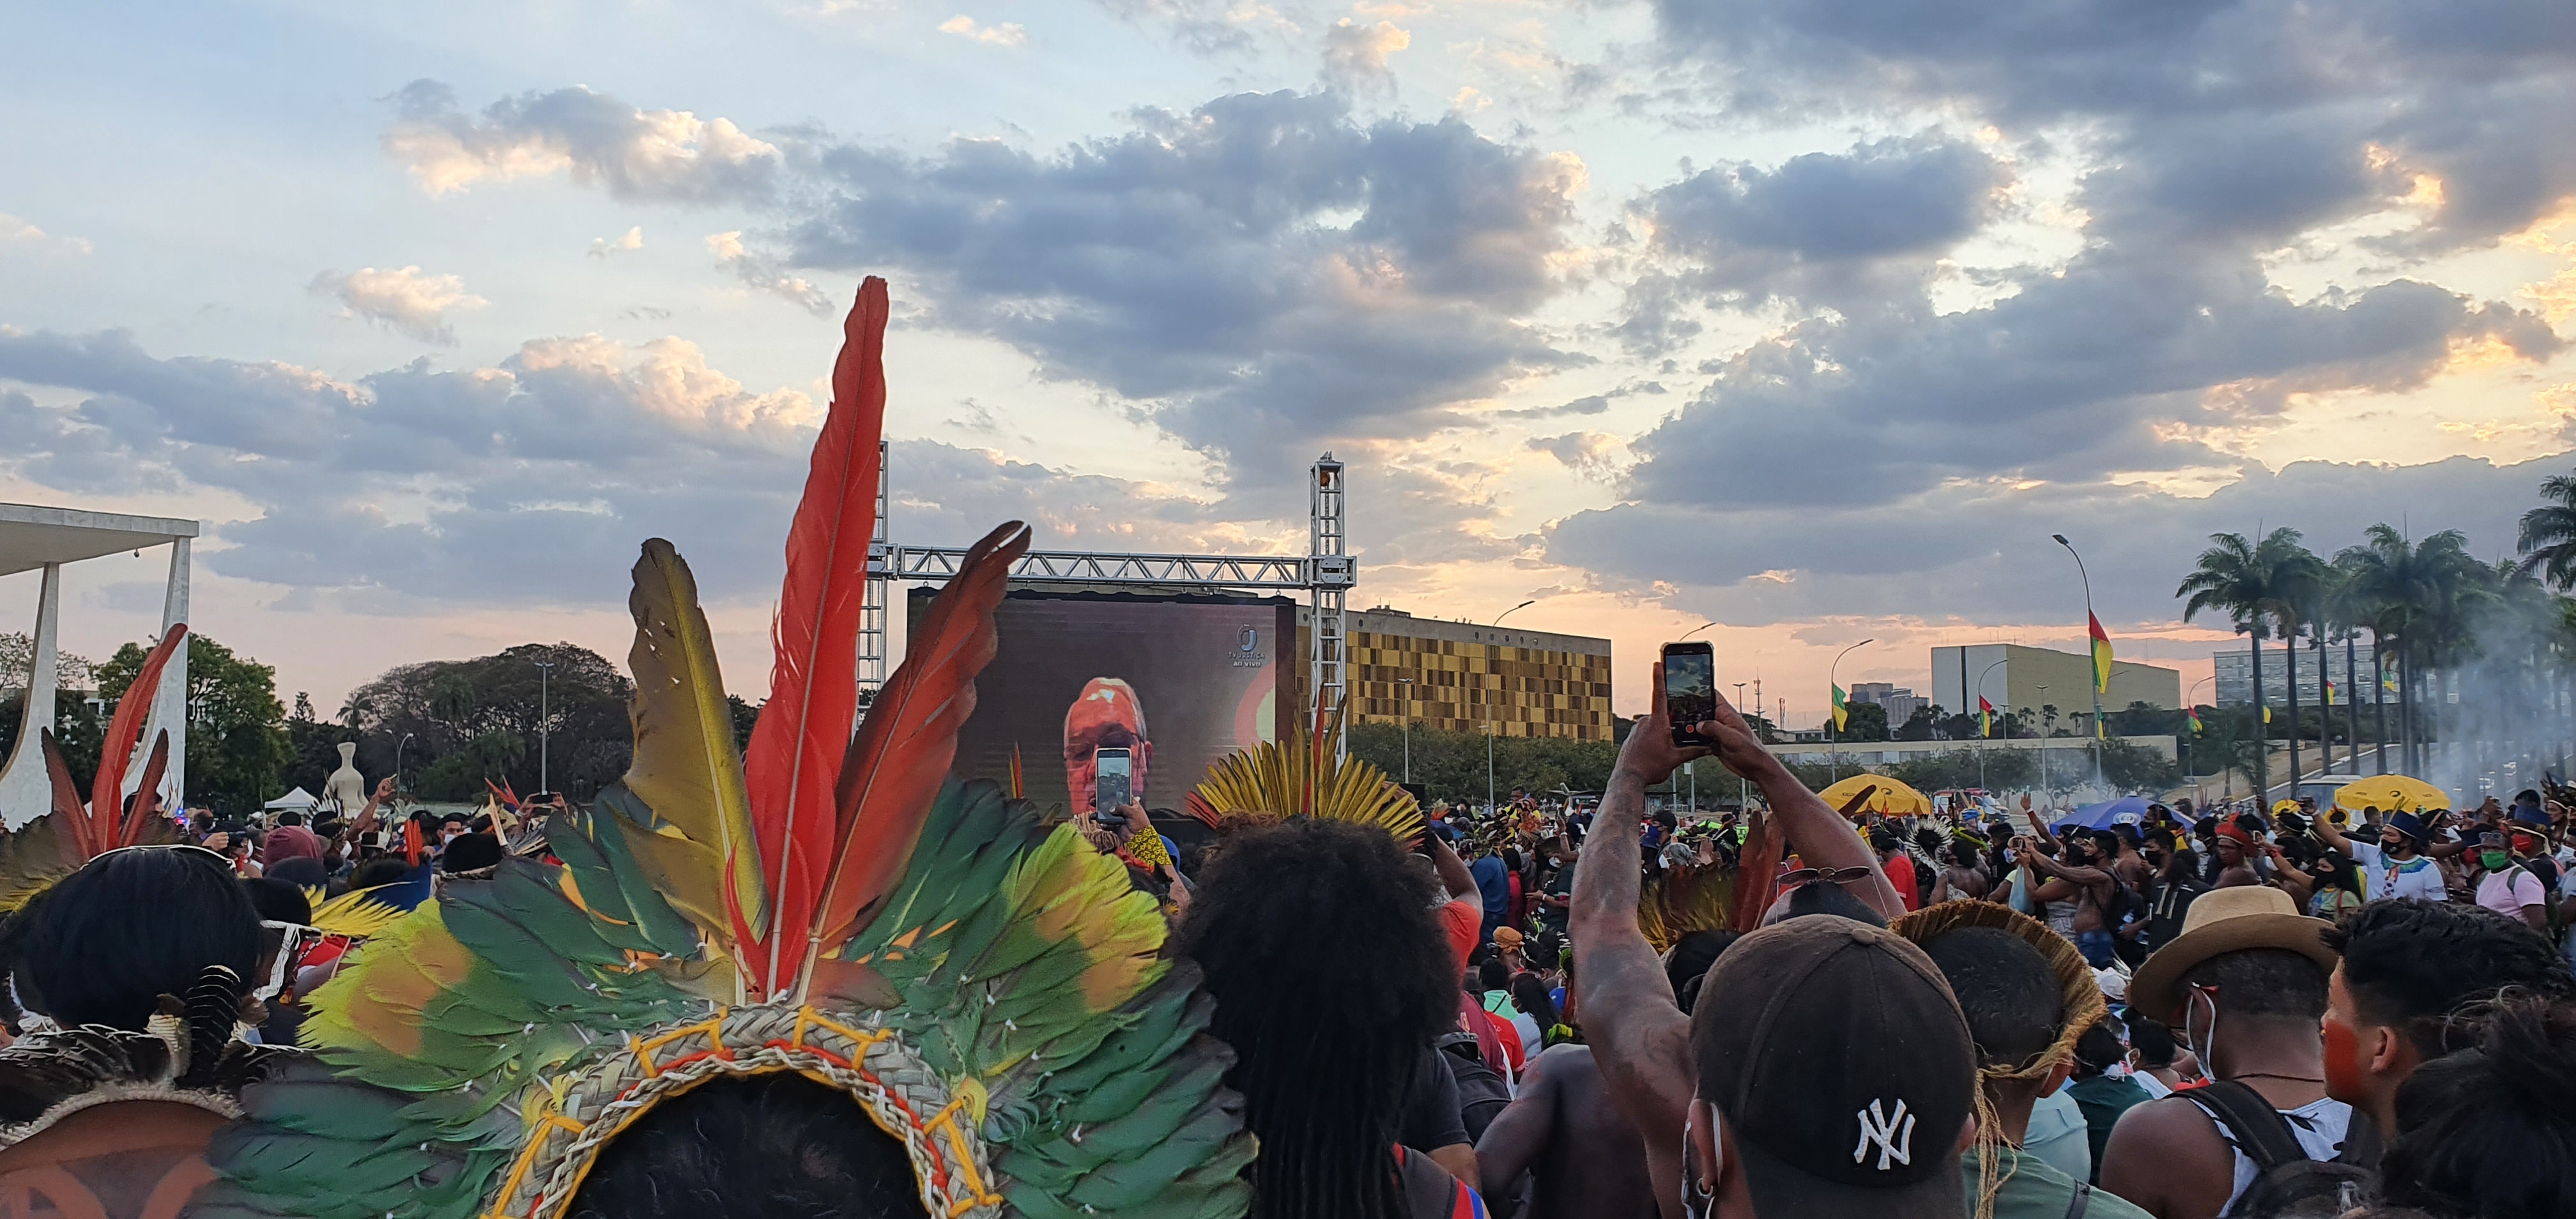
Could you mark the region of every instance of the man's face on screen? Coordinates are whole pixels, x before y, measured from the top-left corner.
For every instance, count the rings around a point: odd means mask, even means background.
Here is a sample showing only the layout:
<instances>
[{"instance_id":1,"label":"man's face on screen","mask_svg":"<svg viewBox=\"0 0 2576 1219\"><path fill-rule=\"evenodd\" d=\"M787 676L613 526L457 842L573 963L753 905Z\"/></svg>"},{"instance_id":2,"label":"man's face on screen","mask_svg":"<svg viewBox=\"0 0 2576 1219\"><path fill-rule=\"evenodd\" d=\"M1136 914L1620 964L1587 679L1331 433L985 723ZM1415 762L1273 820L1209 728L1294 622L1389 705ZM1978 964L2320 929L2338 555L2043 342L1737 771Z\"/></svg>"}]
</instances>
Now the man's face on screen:
<instances>
[{"instance_id":1,"label":"man's face on screen","mask_svg":"<svg viewBox=\"0 0 2576 1219\"><path fill-rule=\"evenodd\" d=\"M1071 806L1076 812L1091 808L1096 798L1095 749L1125 747L1131 750L1131 789L1138 804L1145 804L1151 745L1144 732L1144 713L1131 686L1115 678L1094 678L1067 711L1063 740L1064 756Z\"/></svg>"}]
</instances>

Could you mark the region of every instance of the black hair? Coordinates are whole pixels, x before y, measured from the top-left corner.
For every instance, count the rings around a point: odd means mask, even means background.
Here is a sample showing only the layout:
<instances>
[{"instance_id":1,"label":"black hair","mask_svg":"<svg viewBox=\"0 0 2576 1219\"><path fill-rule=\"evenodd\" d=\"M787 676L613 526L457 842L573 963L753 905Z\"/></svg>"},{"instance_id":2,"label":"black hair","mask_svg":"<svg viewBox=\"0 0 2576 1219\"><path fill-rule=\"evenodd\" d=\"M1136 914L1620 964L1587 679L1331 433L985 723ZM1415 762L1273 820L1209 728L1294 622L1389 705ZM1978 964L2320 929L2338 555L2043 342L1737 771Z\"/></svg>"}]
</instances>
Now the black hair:
<instances>
[{"instance_id":1,"label":"black hair","mask_svg":"<svg viewBox=\"0 0 2576 1219\"><path fill-rule=\"evenodd\" d=\"M2398 1132L2382 1160L2385 1200L2449 1219L2535 1219L2566 1214L2568 1199L2576 1197L2576 1120L2565 1100L2576 1087L2576 1008L2535 996L2519 996L2497 1003L2484 1017L2477 1046L2424 1063L2399 1087L2395 1099Z\"/></svg>"},{"instance_id":2,"label":"black hair","mask_svg":"<svg viewBox=\"0 0 2576 1219\"><path fill-rule=\"evenodd\" d=\"M1478 979L1483 989L1487 991L1504 990L1509 985L1510 971L1499 958L1489 957L1479 967Z\"/></svg>"},{"instance_id":3,"label":"black hair","mask_svg":"<svg viewBox=\"0 0 2576 1219\"><path fill-rule=\"evenodd\" d=\"M2050 1048L2065 1020L2064 996L2051 963L2035 946L2011 932L1991 927L1966 927L1937 936L1921 947L1944 976L1958 1002L1983 1065L2020 1069Z\"/></svg>"},{"instance_id":4,"label":"black hair","mask_svg":"<svg viewBox=\"0 0 2576 1219\"><path fill-rule=\"evenodd\" d=\"M1534 972L1523 971L1512 978L1509 987L1514 1003L1538 1025L1544 1037L1545 1031L1562 1021L1549 989L1542 978Z\"/></svg>"},{"instance_id":5,"label":"black hair","mask_svg":"<svg viewBox=\"0 0 2576 1219\"><path fill-rule=\"evenodd\" d=\"M1561 963L1570 964L1564 951L1564 934L1552 929L1543 930L1528 942L1525 958L1533 968L1556 969Z\"/></svg>"},{"instance_id":6,"label":"black hair","mask_svg":"<svg viewBox=\"0 0 2576 1219\"><path fill-rule=\"evenodd\" d=\"M350 882L350 889L365 889L406 882L411 878L412 866L401 855L385 854L368 860L357 867L353 873Z\"/></svg>"},{"instance_id":7,"label":"black hair","mask_svg":"<svg viewBox=\"0 0 2576 1219\"><path fill-rule=\"evenodd\" d=\"M2108 830L2096 830L2091 833L2090 837L2096 850L2105 861L2117 858L2119 853L2120 839L2119 835Z\"/></svg>"},{"instance_id":8,"label":"black hair","mask_svg":"<svg viewBox=\"0 0 2576 1219\"><path fill-rule=\"evenodd\" d=\"M742 1219L928 1219L904 1143L878 1129L849 1094L795 1074L771 1075L715 1079L661 1102L605 1146L569 1205L567 1219L700 1219L713 1214Z\"/></svg>"},{"instance_id":9,"label":"black hair","mask_svg":"<svg viewBox=\"0 0 2576 1219\"><path fill-rule=\"evenodd\" d=\"M99 1024L142 1032L163 995L184 996L206 967L221 965L245 980L254 974L261 955L260 917L227 863L194 849L123 850L101 856L61 881L9 922L14 974L27 1005L65 1026Z\"/></svg>"},{"instance_id":10,"label":"black hair","mask_svg":"<svg viewBox=\"0 0 2576 1219\"><path fill-rule=\"evenodd\" d=\"M2317 855L2315 862L2324 864L2323 879L2334 887L2350 892L2356 896L2367 897L2361 873L2356 863L2342 852L2326 851Z\"/></svg>"},{"instance_id":11,"label":"black hair","mask_svg":"<svg viewBox=\"0 0 2576 1219\"><path fill-rule=\"evenodd\" d=\"M1974 868L1979 860L1974 844L1964 841L1952 841L1949 847L1949 855L1955 865L1964 868Z\"/></svg>"},{"instance_id":12,"label":"black hair","mask_svg":"<svg viewBox=\"0 0 2576 1219\"><path fill-rule=\"evenodd\" d=\"M1705 975L1722 953L1743 935L1733 930L1721 929L1690 932L1678 940L1665 961L1665 972L1681 1011L1686 1014L1691 1013Z\"/></svg>"},{"instance_id":13,"label":"black hair","mask_svg":"<svg viewBox=\"0 0 2576 1219\"><path fill-rule=\"evenodd\" d=\"M486 833L461 835L448 843L441 856L441 870L451 874L492 867L501 861L504 851L497 837Z\"/></svg>"},{"instance_id":14,"label":"black hair","mask_svg":"<svg viewBox=\"0 0 2576 1219\"><path fill-rule=\"evenodd\" d=\"M2074 1054L2075 1069L2073 1073L2076 1078L2092 1078L2105 1074L2108 1068L2123 1061L2126 1055L2126 1049L2108 1021L2097 1023L2078 1036Z\"/></svg>"},{"instance_id":15,"label":"black hair","mask_svg":"<svg viewBox=\"0 0 2576 1219\"><path fill-rule=\"evenodd\" d=\"M2323 933L2327 945L2341 954L2344 980L2363 1019L2406 1032L2426 1059L2443 1054L2444 1018L2509 986L2556 998L2576 993L2576 978L2564 956L2524 925L2478 905L2396 898L2369 903L2346 924Z\"/></svg>"},{"instance_id":16,"label":"black hair","mask_svg":"<svg viewBox=\"0 0 2576 1219\"><path fill-rule=\"evenodd\" d=\"M2279 948L2249 948L2219 954L2189 968L2179 980L2188 987L2215 986L2225 1015L2236 1018L2295 1018L2313 1023L2321 1018L2327 1006L2327 972L2305 953Z\"/></svg>"},{"instance_id":17,"label":"black hair","mask_svg":"<svg viewBox=\"0 0 2576 1219\"><path fill-rule=\"evenodd\" d=\"M1244 1097L1246 1123L1263 1149L1251 1169L1255 1212L1267 1219L1396 1219L1404 1210L1390 1158L1408 1082L1435 1036L1457 1025L1456 962L1394 838L1378 828L1311 817L1236 835L1205 870L1175 937L1175 954L1196 963L1217 1006L1209 1031L1232 1046L1237 1058L1225 1081Z\"/></svg>"},{"instance_id":18,"label":"black hair","mask_svg":"<svg viewBox=\"0 0 2576 1219\"><path fill-rule=\"evenodd\" d=\"M304 813L294 811L281 812L277 820L277 824L282 827L289 826L302 827L305 823Z\"/></svg>"},{"instance_id":19,"label":"black hair","mask_svg":"<svg viewBox=\"0 0 2576 1219\"><path fill-rule=\"evenodd\" d=\"M1883 826L1871 826L1867 832L1868 844L1875 850L1882 853L1897 850L1902 846L1901 839L1892 831Z\"/></svg>"},{"instance_id":20,"label":"black hair","mask_svg":"<svg viewBox=\"0 0 2576 1219\"><path fill-rule=\"evenodd\" d=\"M322 861L310 857L290 857L264 868L263 878L284 882L299 888L321 888L327 885L328 877Z\"/></svg>"},{"instance_id":21,"label":"black hair","mask_svg":"<svg viewBox=\"0 0 2576 1219\"><path fill-rule=\"evenodd\" d=\"M245 878L239 882L260 920L309 925L312 919L311 904L299 886L286 880L277 878L272 873L254 878Z\"/></svg>"},{"instance_id":22,"label":"black hair","mask_svg":"<svg viewBox=\"0 0 2576 1219\"><path fill-rule=\"evenodd\" d=\"M2141 1068L2170 1068L2177 1057L2177 1048L2170 1028L2163 1023L2145 1018L2132 1012L2127 1023L2131 1047L2137 1052Z\"/></svg>"},{"instance_id":23,"label":"black hair","mask_svg":"<svg viewBox=\"0 0 2576 1219\"><path fill-rule=\"evenodd\" d=\"M1873 909L1851 894L1845 886L1824 880L1817 880L1795 888L1788 895L1786 908L1779 920L1816 915L1828 915L1848 918L1884 928L1887 921Z\"/></svg>"},{"instance_id":24,"label":"black hair","mask_svg":"<svg viewBox=\"0 0 2576 1219\"><path fill-rule=\"evenodd\" d=\"M439 817L436 822L440 827L452 823L462 825L470 825L471 819L468 815L461 812L451 812Z\"/></svg>"}]
</instances>

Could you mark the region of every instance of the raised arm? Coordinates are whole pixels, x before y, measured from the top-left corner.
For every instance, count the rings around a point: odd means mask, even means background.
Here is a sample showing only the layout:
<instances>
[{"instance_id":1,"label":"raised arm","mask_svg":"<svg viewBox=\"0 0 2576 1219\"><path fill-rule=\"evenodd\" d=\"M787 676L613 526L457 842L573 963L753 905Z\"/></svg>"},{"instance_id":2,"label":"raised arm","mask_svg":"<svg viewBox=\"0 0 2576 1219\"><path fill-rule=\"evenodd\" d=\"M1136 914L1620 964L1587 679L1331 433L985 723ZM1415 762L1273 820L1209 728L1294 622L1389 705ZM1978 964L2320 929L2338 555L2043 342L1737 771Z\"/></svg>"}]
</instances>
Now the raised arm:
<instances>
[{"instance_id":1,"label":"raised arm","mask_svg":"<svg viewBox=\"0 0 2576 1219\"><path fill-rule=\"evenodd\" d=\"M1481 895L1468 868L1444 838L1436 834L1426 833L1430 854L1451 901L1481 901Z\"/></svg>"},{"instance_id":2,"label":"raised arm","mask_svg":"<svg viewBox=\"0 0 2576 1219\"><path fill-rule=\"evenodd\" d=\"M1683 762L1709 751L1674 746L1665 713L1661 664L1653 667L1649 711L1634 723L1616 761L1577 871L1568 924L1574 949L1576 997L1586 1036L1610 1093L1640 1132L1656 1194L1666 1219L1680 1219L1680 1148L1695 1081L1688 1017L1680 1011L1658 956L1641 931L1637 917L1641 868L1639 830L1647 786L1665 779Z\"/></svg>"},{"instance_id":3,"label":"raised arm","mask_svg":"<svg viewBox=\"0 0 2576 1219\"><path fill-rule=\"evenodd\" d=\"M2320 815L2313 823L2311 828L2326 845L2349 857L2354 857L2355 853L2352 848L2352 841L2330 819Z\"/></svg>"},{"instance_id":4,"label":"raised arm","mask_svg":"<svg viewBox=\"0 0 2576 1219\"><path fill-rule=\"evenodd\" d=\"M2077 886L2089 888L2110 879L2110 873L2097 867L2067 865L2047 856L2024 850L2024 862L2039 871Z\"/></svg>"},{"instance_id":5,"label":"raised arm","mask_svg":"<svg viewBox=\"0 0 2576 1219\"><path fill-rule=\"evenodd\" d=\"M1890 922L1907 912L1875 855L1862 840L1849 817L1827 805L1771 754L1721 693L1715 699L1717 720L1700 725L1699 735L1716 742L1718 757L1727 769L1761 788L1788 847L1807 866L1830 870L1866 867L1873 872L1871 880L1846 887ZM1661 685L1656 688L1660 715Z\"/></svg>"},{"instance_id":6,"label":"raised arm","mask_svg":"<svg viewBox=\"0 0 2576 1219\"><path fill-rule=\"evenodd\" d=\"M378 819L378 807L390 802L395 795L395 780L391 775L381 779L358 816L354 825L356 832L365 833L373 830Z\"/></svg>"}]
</instances>

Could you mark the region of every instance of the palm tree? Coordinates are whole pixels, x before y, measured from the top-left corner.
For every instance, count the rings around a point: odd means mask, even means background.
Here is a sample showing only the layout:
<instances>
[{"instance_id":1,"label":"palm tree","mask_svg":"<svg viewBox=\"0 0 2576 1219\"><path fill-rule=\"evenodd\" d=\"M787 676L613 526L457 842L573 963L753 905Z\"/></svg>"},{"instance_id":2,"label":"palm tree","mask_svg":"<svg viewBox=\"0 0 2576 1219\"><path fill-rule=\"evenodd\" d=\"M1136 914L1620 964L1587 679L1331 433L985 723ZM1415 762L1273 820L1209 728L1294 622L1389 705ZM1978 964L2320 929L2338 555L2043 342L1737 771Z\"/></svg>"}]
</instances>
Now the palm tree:
<instances>
[{"instance_id":1,"label":"palm tree","mask_svg":"<svg viewBox=\"0 0 2576 1219\"><path fill-rule=\"evenodd\" d=\"M2447 665L2475 645L2469 623L2484 603L2494 571L2468 553L2465 535L2449 529L2412 544L2397 528L2381 523L2367 529L2364 542L2337 554L2337 564L2349 572L2351 595L2378 640L2398 645L2400 736L2404 743L2404 769L2420 774L2425 762L2415 705L2426 675Z\"/></svg>"},{"instance_id":2,"label":"palm tree","mask_svg":"<svg viewBox=\"0 0 2576 1219\"><path fill-rule=\"evenodd\" d=\"M2542 480L2539 496L2547 502L2522 514L2517 545L2522 555L2517 570L2526 575L2537 572L2550 587L2563 592L2576 584L2576 476L2554 475Z\"/></svg>"},{"instance_id":3,"label":"palm tree","mask_svg":"<svg viewBox=\"0 0 2576 1219\"><path fill-rule=\"evenodd\" d=\"M2269 568L2258 552L2259 548L2239 533L2210 534L2213 545L2199 556L2195 569L2178 585L2176 597L2188 597L2184 612L2186 623L2204 609L2225 614L2237 632L2248 636L2252 673L2253 715L2258 741L2262 735L2263 689L2259 644L2268 629L2264 608L2270 596ZM2263 748L2254 750L2252 778L2258 792L2265 790L2266 760Z\"/></svg>"}]
</instances>

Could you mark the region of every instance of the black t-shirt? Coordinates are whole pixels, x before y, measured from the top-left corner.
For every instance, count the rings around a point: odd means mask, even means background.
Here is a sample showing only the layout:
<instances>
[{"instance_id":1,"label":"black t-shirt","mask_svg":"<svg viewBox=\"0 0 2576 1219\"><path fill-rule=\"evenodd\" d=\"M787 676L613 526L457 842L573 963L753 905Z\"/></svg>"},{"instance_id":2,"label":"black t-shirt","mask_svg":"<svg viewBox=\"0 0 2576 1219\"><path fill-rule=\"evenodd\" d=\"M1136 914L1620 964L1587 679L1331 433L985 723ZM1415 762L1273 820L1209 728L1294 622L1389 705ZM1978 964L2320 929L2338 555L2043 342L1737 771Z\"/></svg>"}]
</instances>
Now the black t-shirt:
<instances>
[{"instance_id":1,"label":"black t-shirt","mask_svg":"<svg viewBox=\"0 0 2576 1219\"><path fill-rule=\"evenodd\" d=\"M1462 1114L1457 1083L1447 1064L1447 1056L1432 1048L1424 1046L1406 1090L1399 1129L1399 1143L1424 1152L1470 1143Z\"/></svg>"},{"instance_id":2,"label":"black t-shirt","mask_svg":"<svg viewBox=\"0 0 2576 1219\"><path fill-rule=\"evenodd\" d=\"M1542 893L1549 896L1570 896L1574 886L1578 859L1560 866L1542 887ZM1570 910L1542 902L1538 910L1541 926L1545 929L1563 932L1567 927Z\"/></svg>"}]
</instances>

